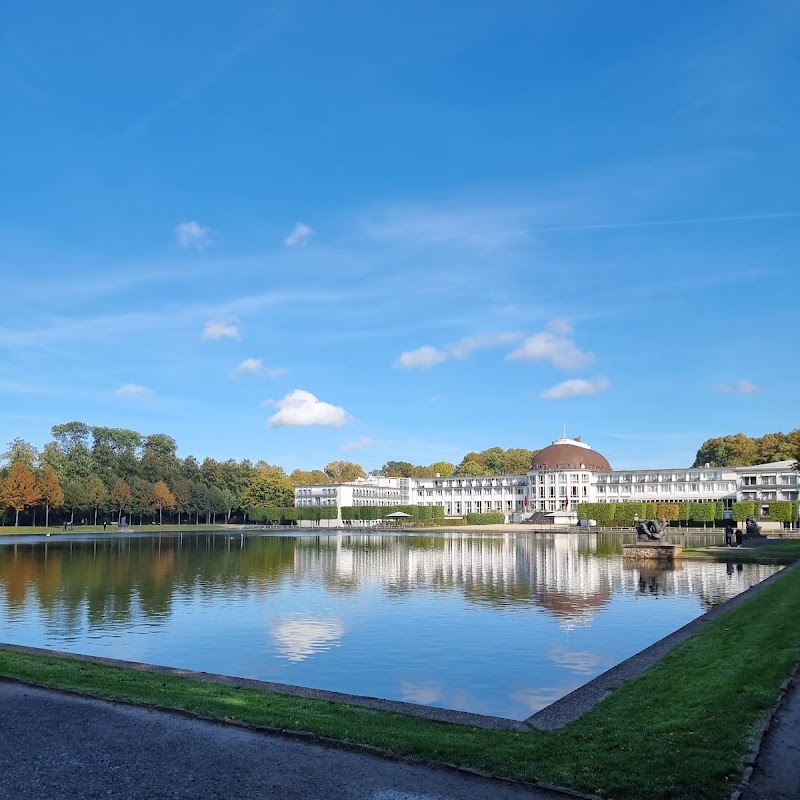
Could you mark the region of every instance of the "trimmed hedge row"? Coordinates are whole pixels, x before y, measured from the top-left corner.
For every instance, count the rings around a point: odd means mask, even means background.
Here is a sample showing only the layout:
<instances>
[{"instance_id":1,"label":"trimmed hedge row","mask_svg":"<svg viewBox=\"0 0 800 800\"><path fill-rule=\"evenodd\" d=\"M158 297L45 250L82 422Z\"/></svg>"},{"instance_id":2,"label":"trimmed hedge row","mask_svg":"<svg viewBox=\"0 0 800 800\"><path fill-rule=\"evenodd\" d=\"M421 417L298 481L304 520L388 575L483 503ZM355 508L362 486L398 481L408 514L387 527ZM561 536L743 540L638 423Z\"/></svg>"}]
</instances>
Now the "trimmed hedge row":
<instances>
[{"instance_id":1,"label":"trimmed hedge row","mask_svg":"<svg viewBox=\"0 0 800 800\"><path fill-rule=\"evenodd\" d=\"M503 513L499 512L488 512L486 513L468 513L466 516L466 523L469 525L478 525L501 524L505 522L505 517Z\"/></svg>"}]
</instances>

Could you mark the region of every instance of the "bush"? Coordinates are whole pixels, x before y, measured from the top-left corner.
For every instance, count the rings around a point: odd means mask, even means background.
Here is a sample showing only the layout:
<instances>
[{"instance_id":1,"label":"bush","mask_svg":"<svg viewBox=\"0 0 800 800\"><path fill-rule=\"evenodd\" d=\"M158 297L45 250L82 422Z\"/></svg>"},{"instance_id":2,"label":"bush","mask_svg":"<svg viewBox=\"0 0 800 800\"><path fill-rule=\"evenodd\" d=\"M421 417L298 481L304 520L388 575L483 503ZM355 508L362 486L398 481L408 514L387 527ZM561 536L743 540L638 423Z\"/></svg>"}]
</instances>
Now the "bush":
<instances>
[{"instance_id":1,"label":"bush","mask_svg":"<svg viewBox=\"0 0 800 800\"><path fill-rule=\"evenodd\" d=\"M793 521L794 517L794 510L792 502L788 501L773 501L768 504L769 510L769 518L773 521L784 523L789 523Z\"/></svg>"},{"instance_id":2,"label":"bush","mask_svg":"<svg viewBox=\"0 0 800 800\"><path fill-rule=\"evenodd\" d=\"M443 527L454 527L463 526L467 525L467 521L463 518L444 518L438 524Z\"/></svg>"},{"instance_id":3,"label":"bush","mask_svg":"<svg viewBox=\"0 0 800 800\"><path fill-rule=\"evenodd\" d=\"M746 501L748 502L734 502L732 506L732 518L738 522L744 522L748 516L756 516L756 506L755 502Z\"/></svg>"},{"instance_id":4,"label":"bush","mask_svg":"<svg viewBox=\"0 0 800 800\"><path fill-rule=\"evenodd\" d=\"M499 512L489 512L487 513L468 513L466 516L466 524L471 525L478 525L501 524L505 522L505 517L503 513Z\"/></svg>"},{"instance_id":5,"label":"bush","mask_svg":"<svg viewBox=\"0 0 800 800\"><path fill-rule=\"evenodd\" d=\"M645 519L645 504L640 502L629 502L627 503L621 503L617 504L617 508L615 514L615 525L622 527L633 527L637 514L640 519Z\"/></svg>"}]
</instances>

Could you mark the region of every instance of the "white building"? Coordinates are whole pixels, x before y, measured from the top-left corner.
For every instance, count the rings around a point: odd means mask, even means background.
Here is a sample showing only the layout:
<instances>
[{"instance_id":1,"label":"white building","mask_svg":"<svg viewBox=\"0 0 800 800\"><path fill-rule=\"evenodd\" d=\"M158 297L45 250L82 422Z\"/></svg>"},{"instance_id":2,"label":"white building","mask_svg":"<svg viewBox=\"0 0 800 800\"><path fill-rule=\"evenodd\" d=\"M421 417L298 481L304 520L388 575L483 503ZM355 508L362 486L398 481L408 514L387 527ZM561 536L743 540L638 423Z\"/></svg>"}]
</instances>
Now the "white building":
<instances>
[{"instance_id":1,"label":"white building","mask_svg":"<svg viewBox=\"0 0 800 800\"><path fill-rule=\"evenodd\" d=\"M296 506L381 506L400 505L443 506L447 517L498 510L508 519L518 520L537 512L557 522L576 522L579 502L723 502L727 510L736 501L754 501L763 505L776 500L798 501L798 474L791 460L746 467L665 468L638 470L613 470L606 458L579 439L560 438L537 453L527 474L494 476L455 476L427 478L403 478L371 476L350 483L304 486L295 488Z\"/></svg>"}]
</instances>

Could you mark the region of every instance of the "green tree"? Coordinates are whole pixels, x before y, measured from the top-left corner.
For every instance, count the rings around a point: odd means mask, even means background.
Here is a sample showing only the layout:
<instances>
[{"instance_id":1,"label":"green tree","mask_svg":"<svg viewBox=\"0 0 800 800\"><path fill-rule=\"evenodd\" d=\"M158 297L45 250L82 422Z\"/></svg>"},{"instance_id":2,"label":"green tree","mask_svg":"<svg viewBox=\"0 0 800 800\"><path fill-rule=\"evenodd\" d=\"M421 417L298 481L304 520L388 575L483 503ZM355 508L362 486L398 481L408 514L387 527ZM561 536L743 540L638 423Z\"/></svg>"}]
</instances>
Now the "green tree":
<instances>
[{"instance_id":1,"label":"green tree","mask_svg":"<svg viewBox=\"0 0 800 800\"><path fill-rule=\"evenodd\" d=\"M85 484L85 490L88 507L94 510L94 525L97 525L97 518L100 507L105 506L108 499L108 493L102 480L97 474L91 474Z\"/></svg>"},{"instance_id":2,"label":"green tree","mask_svg":"<svg viewBox=\"0 0 800 800\"><path fill-rule=\"evenodd\" d=\"M242 493L240 499L241 507L248 511L253 508L286 507L291 506L294 501L294 488L292 483L280 467L268 467L260 470L254 477L251 483Z\"/></svg>"},{"instance_id":3,"label":"green tree","mask_svg":"<svg viewBox=\"0 0 800 800\"><path fill-rule=\"evenodd\" d=\"M152 516L156 507L153 489L153 484L141 478L136 477L131 483L131 514L139 516L139 523L141 526L144 516Z\"/></svg>"},{"instance_id":4,"label":"green tree","mask_svg":"<svg viewBox=\"0 0 800 800\"><path fill-rule=\"evenodd\" d=\"M793 443L789 436L780 432L775 433L769 433L757 439L756 443L758 451L758 459L759 463L768 463L794 459L794 450Z\"/></svg>"},{"instance_id":5,"label":"green tree","mask_svg":"<svg viewBox=\"0 0 800 800\"><path fill-rule=\"evenodd\" d=\"M482 454L475 452L471 452L466 454L460 463L455 467L454 474L460 476L477 476L490 474L488 466L483 458Z\"/></svg>"},{"instance_id":6,"label":"green tree","mask_svg":"<svg viewBox=\"0 0 800 800\"><path fill-rule=\"evenodd\" d=\"M111 504L117 509L118 513L117 522L121 519L122 513L124 509L130 509L132 502L132 493L131 486L125 481L118 477L111 490L109 497Z\"/></svg>"},{"instance_id":7,"label":"green tree","mask_svg":"<svg viewBox=\"0 0 800 800\"><path fill-rule=\"evenodd\" d=\"M703 443L698 451L693 467L701 467L706 463L716 466L746 466L758 463L759 459L758 446L756 440L741 433L709 439Z\"/></svg>"},{"instance_id":8,"label":"green tree","mask_svg":"<svg viewBox=\"0 0 800 800\"><path fill-rule=\"evenodd\" d=\"M44 502L46 510L46 516L45 527L49 527L49 513L51 506L55 508L61 507L64 502L64 494L56 473L51 467L44 467L41 471L38 480L40 499Z\"/></svg>"},{"instance_id":9,"label":"green tree","mask_svg":"<svg viewBox=\"0 0 800 800\"><path fill-rule=\"evenodd\" d=\"M411 477L415 475L417 468L409 462L401 461L389 461L381 468L380 473L381 474L388 477Z\"/></svg>"},{"instance_id":10,"label":"green tree","mask_svg":"<svg viewBox=\"0 0 800 800\"><path fill-rule=\"evenodd\" d=\"M19 523L19 512L39 502L40 494L35 477L30 467L23 461L17 461L11 467L0 485L0 493L2 497L4 506L12 508L15 512L15 528Z\"/></svg>"},{"instance_id":11,"label":"green tree","mask_svg":"<svg viewBox=\"0 0 800 800\"><path fill-rule=\"evenodd\" d=\"M64 494L64 506L70 510L70 522L74 524L75 518L75 511L86 511L92 506L86 488L86 482L84 479L72 478L68 478L62 482L62 486Z\"/></svg>"},{"instance_id":12,"label":"green tree","mask_svg":"<svg viewBox=\"0 0 800 800\"><path fill-rule=\"evenodd\" d=\"M453 475L455 468L453 463L442 461L438 461L431 464L429 468L432 473L432 477L438 473L441 477L448 477Z\"/></svg>"},{"instance_id":13,"label":"green tree","mask_svg":"<svg viewBox=\"0 0 800 800\"><path fill-rule=\"evenodd\" d=\"M769 516L770 520L786 524L794 521L794 508L791 501L773 501L768 504L769 510Z\"/></svg>"},{"instance_id":14,"label":"green tree","mask_svg":"<svg viewBox=\"0 0 800 800\"><path fill-rule=\"evenodd\" d=\"M147 436L143 442L143 451L139 471L139 475L144 479L153 484L160 480L169 483L173 481L178 477L180 470L180 463L176 455L177 444L173 438L165 434L158 433Z\"/></svg>"},{"instance_id":15,"label":"green tree","mask_svg":"<svg viewBox=\"0 0 800 800\"><path fill-rule=\"evenodd\" d=\"M8 445L8 449L0 457L4 462L11 466L17 463L23 463L32 471L39 458L38 450L32 444L18 437L11 441Z\"/></svg>"},{"instance_id":16,"label":"green tree","mask_svg":"<svg viewBox=\"0 0 800 800\"><path fill-rule=\"evenodd\" d=\"M746 501L742 502L734 502L732 505L732 518L737 522L745 522L748 516L756 516L756 506L755 502Z\"/></svg>"},{"instance_id":17,"label":"green tree","mask_svg":"<svg viewBox=\"0 0 800 800\"><path fill-rule=\"evenodd\" d=\"M181 524L181 514L188 514L191 507L191 494L189 481L182 479L177 479L173 485L174 507L178 516L178 524Z\"/></svg>"},{"instance_id":18,"label":"green tree","mask_svg":"<svg viewBox=\"0 0 800 800\"><path fill-rule=\"evenodd\" d=\"M321 470L303 471L305 470L296 469L288 476L294 486L313 485L327 484L331 482L328 475Z\"/></svg>"},{"instance_id":19,"label":"green tree","mask_svg":"<svg viewBox=\"0 0 800 800\"><path fill-rule=\"evenodd\" d=\"M351 482L361 477L365 477L365 473L361 465L347 461L338 460L328 463L324 469L324 471L333 483Z\"/></svg>"}]
</instances>

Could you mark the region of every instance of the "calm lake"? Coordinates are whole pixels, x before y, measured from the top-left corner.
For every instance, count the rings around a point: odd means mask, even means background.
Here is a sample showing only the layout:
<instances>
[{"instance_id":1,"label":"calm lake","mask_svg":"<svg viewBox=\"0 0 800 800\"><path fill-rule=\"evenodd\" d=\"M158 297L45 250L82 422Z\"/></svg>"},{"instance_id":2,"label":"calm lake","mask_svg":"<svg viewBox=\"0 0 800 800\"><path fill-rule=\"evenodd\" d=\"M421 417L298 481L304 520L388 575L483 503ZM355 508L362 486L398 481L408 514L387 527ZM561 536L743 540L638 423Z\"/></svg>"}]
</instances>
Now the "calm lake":
<instances>
[{"instance_id":1,"label":"calm lake","mask_svg":"<svg viewBox=\"0 0 800 800\"><path fill-rule=\"evenodd\" d=\"M15 539L0 537L0 641L262 679L522 719L672 631L779 570L773 565L682 562L674 569L623 565L621 548L635 537L610 534L377 535L357 534L284 536L236 533Z\"/></svg>"}]
</instances>

